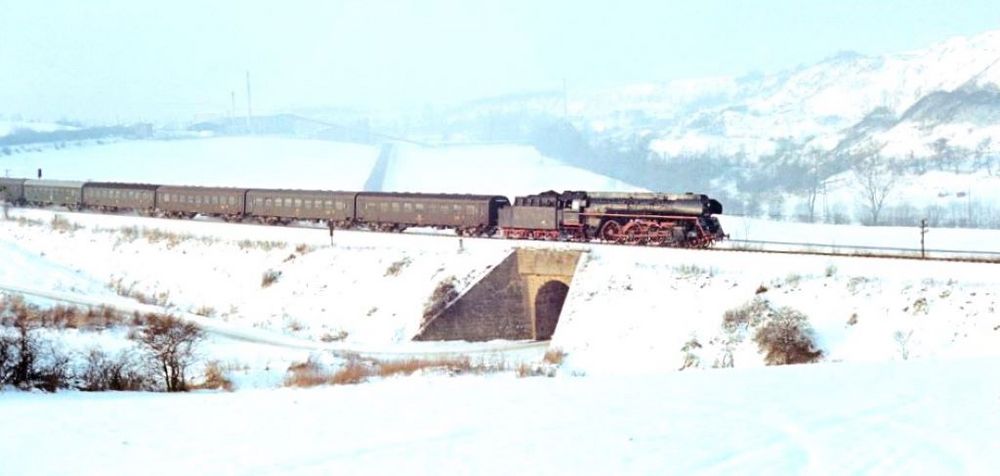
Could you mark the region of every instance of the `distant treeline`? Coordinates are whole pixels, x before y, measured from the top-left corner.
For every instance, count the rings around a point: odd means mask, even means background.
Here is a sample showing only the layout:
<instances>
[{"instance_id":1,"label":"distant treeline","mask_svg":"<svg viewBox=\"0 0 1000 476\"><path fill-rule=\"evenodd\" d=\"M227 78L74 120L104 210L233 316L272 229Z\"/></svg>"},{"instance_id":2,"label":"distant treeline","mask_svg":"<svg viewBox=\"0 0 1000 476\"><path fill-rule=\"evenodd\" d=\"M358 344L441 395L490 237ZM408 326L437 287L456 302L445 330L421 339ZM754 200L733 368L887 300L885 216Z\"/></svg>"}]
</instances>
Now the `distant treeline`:
<instances>
[{"instance_id":1,"label":"distant treeline","mask_svg":"<svg viewBox=\"0 0 1000 476\"><path fill-rule=\"evenodd\" d=\"M0 146L13 146L42 143L51 143L68 142L109 138L134 138L142 135L141 129L131 126L112 126L110 127L96 127L80 129L72 129L42 132L26 129L15 130L12 134L0 137Z\"/></svg>"}]
</instances>

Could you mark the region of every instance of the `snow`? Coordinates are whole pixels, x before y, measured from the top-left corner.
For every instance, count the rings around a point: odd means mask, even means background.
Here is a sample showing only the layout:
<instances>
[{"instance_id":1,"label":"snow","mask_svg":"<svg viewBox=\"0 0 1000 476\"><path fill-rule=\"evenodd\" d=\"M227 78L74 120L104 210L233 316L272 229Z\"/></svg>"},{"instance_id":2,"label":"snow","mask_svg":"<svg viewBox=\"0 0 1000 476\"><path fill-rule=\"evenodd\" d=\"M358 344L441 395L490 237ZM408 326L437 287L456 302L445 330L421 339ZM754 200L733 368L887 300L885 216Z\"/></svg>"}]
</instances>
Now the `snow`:
<instances>
[{"instance_id":1,"label":"snow","mask_svg":"<svg viewBox=\"0 0 1000 476\"><path fill-rule=\"evenodd\" d=\"M994 436L1000 428L1000 382L989 377L1000 362L995 358L979 360L929 360L899 364L839 364L670 374L638 377L530 378L422 377L307 390L264 390L179 395L104 393L61 393L49 396L5 391L0 396L4 427L18 430L0 433L0 452L6 474L394 474L511 474L732 474L737 473L792 474L988 474L1000 464L1000 444Z\"/></svg>"},{"instance_id":2,"label":"snow","mask_svg":"<svg viewBox=\"0 0 1000 476\"><path fill-rule=\"evenodd\" d=\"M514 145L450 146L431 148L402 144L396 146L396 152L383 184L383 190L437 193L488 193L504 195L510 198L520 195L534 194L549 190L639 191L643 189L580 168L569 166L540 154L534 147Z\"/></svg>"},{"instance_id":3,"label":"snow","mask_svg":"<svg viewBox=\"0 0 1000 476\"><path fill-rule=\"evenodd\" d=\"M3 159L1 167L9 171L9 176L34 178L39 167L43 170L44 177L65 180L88 180L167 184L272 188L291 188L361 190L375 162L379 150L372 146L313 140L289 139L270 137L228 137L201 139L124 141L103 145L72 146L62 149L49 149L35 153L14 155Z\"/></svg>"},{"instance_id":4,"label":"snow","mask_svg":"<svg viewBox=\"0 0 1000 476\"><path fill-rule=\"evenodd\" d=\"M347 231L305 227L278 227L13 208L10 220L0 220L0 288L21 288L32 302L110 303L127 310L167 310L202 324L210 333L199 357L221 362L238 390L232 393L201 391L185 394L0 392L0 425L0 455L4 474L141 474L194 473L265 474L616 473L945 473L986 474L1000 463L995 433L1000 429L1000 383L990 377L1000 360L1000 278L995 264L628 247ZM549 347L567 353L554 378L516 378L515 372L455 377L433 372L354 385L301 389L279 388L291 363L354 352L388 359L459 354L515 365L540 360L544 343L409 343L421 324L423 307L439 281L454 276L464 291L517 247L581 250L583 254ZM48 177L159 181L154 173L170 174L187 184L191 169L204 171L205 184L222 185L238 162L244 170L232 183L243 186L355 188L366 179L378 152L374 147L269 138L232 138L161 142L138 142L40 153ZM556 188L620 190L628 186L566 167L522 146L418 147L398 144L386 180L389 189L452 191L459 178L472 177L470 186L512 195ZM721 315L754 300L805 314L823 354L820 364L771 368L750 338L728 343ZM920 237L916 229L794 224L724 216L721 223L735 239L914 248ZM929 248L1000 250L1000 231L934 229L928 236ZM77 357L93 346L112 349L130 345L123 328L102 331L45 331ZM269 166L277 157L287 169L315 164L315 174L282 175ZM282 273L275 283L264 288L261 277L268 270ZM137 291L157 302L149 306L135 301ZM941 177L934 182L946 188L962 187Z\"/></svg>"},{"instance_id":5,"label":"snow","mask_svg":"<svg viewBox=\"0 0 1000 476\"><path fill-rule=\"evenodd\" d=\"M638 130L651 130L655 134L649 150L665 156L706 155L745 155L750 160L773 153L784 140L832 151L869 114L881 107L896 119L927 95L939 91L953 91L964 86L999 87L1000 29L969 37L958 37L914 51L875 56L847 53L791 70L741 78L734 77L690 79L660 83L637 83L604 90L573 92L569 110L590 128L609 135L628 136ZM985 127L966 128L964 124L926 124L903 122L885 134L878 131L856 142L861 145L869 139L886 145L885 154L906 159L911 151L918 157L925 155L927 146L942 138L974 150L985 138L1000 143L1000 136L985 118Z\"/></svg>"},{"instance_id":6,"label":"snow","mask_svg":"<svg viewBox=\"0 0 1000 476\"><path fill-rule=\"evenodd\" d=\"M10 135L21 130L26 130L38 132L51 132L61 130L75 129L72 127L54 123L42 122L33 122L4 120L0 119L0 137Z\"/></svg>"}]
</instances>

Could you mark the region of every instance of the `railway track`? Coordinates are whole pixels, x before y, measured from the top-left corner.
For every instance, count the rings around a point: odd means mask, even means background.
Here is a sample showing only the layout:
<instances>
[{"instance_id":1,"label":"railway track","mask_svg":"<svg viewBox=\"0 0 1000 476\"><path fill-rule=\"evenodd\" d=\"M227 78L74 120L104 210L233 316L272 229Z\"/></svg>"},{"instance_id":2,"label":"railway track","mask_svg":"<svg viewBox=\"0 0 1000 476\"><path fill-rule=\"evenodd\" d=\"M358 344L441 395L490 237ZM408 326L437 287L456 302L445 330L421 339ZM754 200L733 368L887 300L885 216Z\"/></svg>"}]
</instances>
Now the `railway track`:
<instances>
[{"instance_id":1,"label":"railway track","mask_svg":"<svg viewBox=\"0 0 1000 476\"><path fill-rule=\"evenodd\" d=\"M799 255L928 261L981 263L1000 264L1000 251L925 249L899 248L862 245L788 242L753 240L728 240L707 248L650 247L650 249L682 249L695 251L720 252L763 253L785 255ZM512 243L536 246L547 244L558 244L579 249L614 247L641 247L645 245L636 245L595 241L506 239L498 236L458 236L452 233L416 230L410 230L400 233L359 228L355 229L337 229L335 233L370 233L384 235L405 235L470 240L504 240ZM310 230L325 233L329 231L324 225L310 223L295 223L284 225L271 225L253 222L241 222L212 219L197 219L198 223L258 227L263 226ZM110 214L85 211L63 211L40 209L54 213L81 214L91 216L108 216L170 220L180 219L161 217L149 217L138 215Z\"/></svg>"}]
</instances>

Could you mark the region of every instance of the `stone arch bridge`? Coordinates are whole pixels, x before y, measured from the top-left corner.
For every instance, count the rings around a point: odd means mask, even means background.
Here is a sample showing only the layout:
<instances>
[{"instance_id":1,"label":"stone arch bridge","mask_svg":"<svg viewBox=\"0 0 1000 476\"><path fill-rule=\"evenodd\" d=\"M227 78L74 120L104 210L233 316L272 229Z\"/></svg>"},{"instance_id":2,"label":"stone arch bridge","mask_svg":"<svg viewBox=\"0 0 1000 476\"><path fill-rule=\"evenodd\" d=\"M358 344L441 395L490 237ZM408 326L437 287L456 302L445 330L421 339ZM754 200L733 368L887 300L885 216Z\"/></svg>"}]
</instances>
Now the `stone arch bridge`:
<instances>
[{"instance_id":1,"label":"stone arch bridge","mask_svg":"<svg viewBox=\"0 0 1000 476\"><path fill-rule=\"evenodd\" d=\"M558 251L518 248L488 274L421 328L414 340L454 340L483 341L497 339L520 340L547 340L553 336L582 251Z\"/></svg>"}]
</instances>

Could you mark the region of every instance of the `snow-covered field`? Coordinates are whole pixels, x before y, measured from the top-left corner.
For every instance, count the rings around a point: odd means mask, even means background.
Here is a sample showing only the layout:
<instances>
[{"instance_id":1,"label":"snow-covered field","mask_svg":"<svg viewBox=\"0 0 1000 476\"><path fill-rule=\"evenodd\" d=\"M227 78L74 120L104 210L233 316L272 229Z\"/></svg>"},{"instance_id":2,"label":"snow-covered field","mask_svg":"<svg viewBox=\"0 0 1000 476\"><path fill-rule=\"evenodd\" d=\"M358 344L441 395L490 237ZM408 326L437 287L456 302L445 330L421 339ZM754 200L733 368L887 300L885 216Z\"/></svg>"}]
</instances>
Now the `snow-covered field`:
<instances>
[{"instance_id":1,"label":"snow-covered field","mask_svg":"<svg viewBox=\"0 0 1000 476\"><path fill-rule=\"evenodd\" d=\"M22 154L0 158L0 172L10 176L34 178L40 167L45 178L61 180L86 180L188 185L339 190L362 190L375 165L380 150L377 146L272 137L224 137L196 139L124 141L102 145L89 144ZM510 197L556 189L627 191L640 189L617 180L562 163L544 156L531 146L497 145L424 147L397 143L382 185L382 190L416 192L498 194Z\"/></svg>"},{"instance_id":2,"label":"snow-covered field","mask_svg":"<svg viewBox=\"0 0 1000 476\"><path fill-rule=\"evenodd\" d=\"M222 472L227 474L544 473L568 474L821 473L987 474L998 465L995 433L1000 431L1000 385L992 375L1000 357L1000 275L995 264L659 249L339 231L331 239L326 230L17 209L0 222L0 287L27 288L30 301L47 306L56 300L104 302L130 309L138 296L205 324L212 334L201 350L201 359L223 361L238 391L231 393L201 391L188 394L0 392L0 427L0 456L1 474L146 474ZM515 371L483 376L448 377L439 372L354 385L307 389L280 388L289 364L336 349L411 356L422 347L408 342L420 325L425 304L439 281L454 276L461 291L519 246L585 250L550 345L567 353L554 378L516 378ZM722 326L724 313L749 305L772 313L793 312L805 317L823 354L820 364L769 368L747 329L735 332ZM733 238L913 248L920 242L916 229L791 224L723 216L723 225ZM100 163L100 178L142 181L147 169L188 177L195 161L172 173L163 163L170 150L164 146L157 160L141 165L103 155L74 157L46 151L47 167L72 175L89 169L77 161ZM361 186L378 152L376 148L319 143L307 154L300 140L291 150L318 161L339 150L352 165L349 182ZM1000 250L1000 231L931 230L928 248ZM528 169L534 161L544 173L523 172L527 189L599 187L601 178L582 186L535 182L560 167L526 149L493 147ZM49 332L71 351L128 345L124 330ZM434 179L415 167L431 150L401 147L387 181L397 188ZM474 151L488 159L463 165L468 149L436 149L444 173L471 174L492 161L487 148ZM310 187L318 172L267 182L266 168L254 168L239 185ZM176 151L209 160L213 141L178 141ZM261 147L277 158L282 141L246 138L224 148ZM422 348L464 353L470 344L453 343ZM504 356L512 364L540 356L533 350ZM206 173L206 183L219 184L226 166ZM161 144L123 143L111 147L159 149ZM274 284L262 286L267 272L278 274Z\"/></svg>"},{"instance_id":3,"label":"snow-covered field","mask_svg":"<svg viewBox=\"0 0 1000 476\"><path fill-rule=\"evenodd\" d=\"M999 359L927 360L902 363L837 364L679 373L637 377L535 378L429 377L387 380L357 386L185 394L62 393L51 395L0 392L0 451L4 474L311 474L808 474L993 474L1000 462L1000 380L993 378Z\"/></svg>"},{"instance_id":4,"label":"snow-covered field","mask_svg":"<svg viewBox=\"0 0 1000 476\"><path fill-rule=\"evenodd\" d=\"M385 178L384 190L438 193L496 193L512 198L518 195L534 194L548 190L574 190L637 191L642 189L602 175L565 164L540 154L534 147L511 145L420 147L404 144L397 146L397 153Z\"/></svg>"},{"instance_id":5,"label":"snow-covered field","mask_svg":"<svg viewBox=\"0 0 1000 476\"><path fill-rule=\"evenodd\" d=\"M333 142L267 137L228 137L205 139L124 141L101 145L84 145L11 156L0 160L0 169L9 171L9 176L35 178L37 169L42 168L44 178L59 180L84 180L236 187L335 189L361 190L375 162L378 152L378 147Z\"/></svg>"}]
</instances>

